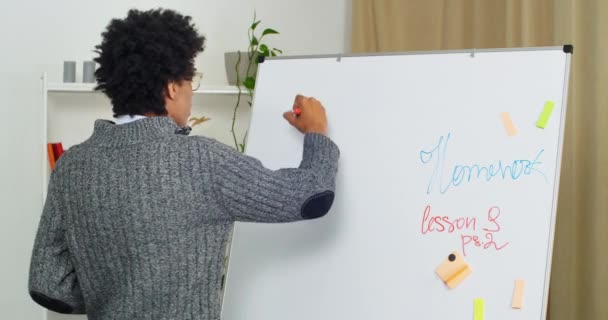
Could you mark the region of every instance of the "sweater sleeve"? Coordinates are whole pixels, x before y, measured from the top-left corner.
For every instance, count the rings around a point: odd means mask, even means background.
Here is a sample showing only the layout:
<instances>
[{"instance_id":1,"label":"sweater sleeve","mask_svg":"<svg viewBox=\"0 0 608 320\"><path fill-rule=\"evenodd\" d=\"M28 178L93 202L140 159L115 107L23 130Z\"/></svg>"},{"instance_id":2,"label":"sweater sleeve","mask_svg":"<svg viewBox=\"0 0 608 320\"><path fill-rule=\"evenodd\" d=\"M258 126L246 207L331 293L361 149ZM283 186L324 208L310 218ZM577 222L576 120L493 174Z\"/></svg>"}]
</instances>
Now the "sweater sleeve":
<instances>
[{"instance_id":1,"label":"sweater sleeve","mask_svg":"<svg viewBox=\"0 0 608 320\"><path fill-rule=\"evenodd\" d=\"M29 276L29 293L32 299L41 306L53 311L66 314L85 314L84 300L66 241L65 236L64 221L62 213L62 201L60 195L62 189L58 184L59 182L56 175L57 167L51 174L48 194L46 199L38 229L31 258Z\"/></svg>"},{"instance_id":2,"label":"sweater sleeve","mask_svg":"<svg viewBox=\"0 0 608 320\"><path fill-rule=\"evenodd\" d=\"M321 134L311 133L304 136L303 158L298 168L287 168L276 170L271 170L263 166L259 160L239 153L230 147L216 143L209 149L209 154L215 193L220 203L231 218L237 221L260 222L289 222L322 217L329 211L333 203L335 188L335 181L338 168L339 150L333 141Z\"/></svg>"}]
</instances>

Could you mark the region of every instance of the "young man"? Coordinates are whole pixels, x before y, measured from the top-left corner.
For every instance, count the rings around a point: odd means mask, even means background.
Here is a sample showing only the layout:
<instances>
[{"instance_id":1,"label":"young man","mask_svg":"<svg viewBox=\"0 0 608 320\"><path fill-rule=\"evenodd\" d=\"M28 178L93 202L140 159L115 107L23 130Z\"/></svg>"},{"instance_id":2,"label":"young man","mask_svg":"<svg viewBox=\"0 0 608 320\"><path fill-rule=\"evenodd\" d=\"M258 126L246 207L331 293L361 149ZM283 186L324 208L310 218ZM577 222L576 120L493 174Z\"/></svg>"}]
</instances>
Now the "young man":
<instances>
[{"instance_id":1,"label":"young man","mask_svg":"<svg viewBox=\"0 0 608 320\"><path fill-rule=\"evenodd\" d=\"M144 12L132 10L125 19L111 21L104 33L102 42L97 48L99 68L96 73L98 88L111 99L116 122L96 120L92 137L70 149L61 157L52 173L47 197L34 246L30 269L29 292L33 300L44 307L61 313L88 314L88 319L219 319L224 252L234 221L250 221L274 223L319 218L327 213L333 202L339 150L327 136L327 122L323 106L313 98L296 97L294 104L302 113L288 111L283 115L289 123L305 134L303 159L299 167L271 171L258 161L211 139L180 134L190 115L195 56L202 51L205 39L198 34L189 18L172 11L159 9Z\"/></svg>"}]
</instances>

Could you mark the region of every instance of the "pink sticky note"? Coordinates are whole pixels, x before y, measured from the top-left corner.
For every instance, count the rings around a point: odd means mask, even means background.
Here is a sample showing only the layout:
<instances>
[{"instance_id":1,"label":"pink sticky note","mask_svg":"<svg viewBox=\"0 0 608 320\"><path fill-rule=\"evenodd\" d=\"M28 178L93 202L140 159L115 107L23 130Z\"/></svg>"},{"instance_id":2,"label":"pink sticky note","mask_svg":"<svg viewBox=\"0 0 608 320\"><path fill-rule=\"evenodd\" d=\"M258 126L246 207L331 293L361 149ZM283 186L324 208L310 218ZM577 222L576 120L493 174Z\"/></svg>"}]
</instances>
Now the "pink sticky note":
<instances>
[{"instance_id":1,"label":"pink sticky note","mask_svg":"<svg viewBox=\"0 0 608 320\"><path fill-rule=\"evenodd\" d=\"M525 282L524 280L515 280L515 286L513 295L512 308L517 309L521 309L523 306L523 298Z\"/></svg>"},{"instance_id":2,"label":"pink sticky note","mask_svg":"<svg viewBox=\"0 0 608 320\"><path fill-rule=\"evenodd\" d=\"M500 115L503 125L505 128L509 136L514 136L517 134L517 130L508 112L502 112Z\"/></svg>"}]
</instances>

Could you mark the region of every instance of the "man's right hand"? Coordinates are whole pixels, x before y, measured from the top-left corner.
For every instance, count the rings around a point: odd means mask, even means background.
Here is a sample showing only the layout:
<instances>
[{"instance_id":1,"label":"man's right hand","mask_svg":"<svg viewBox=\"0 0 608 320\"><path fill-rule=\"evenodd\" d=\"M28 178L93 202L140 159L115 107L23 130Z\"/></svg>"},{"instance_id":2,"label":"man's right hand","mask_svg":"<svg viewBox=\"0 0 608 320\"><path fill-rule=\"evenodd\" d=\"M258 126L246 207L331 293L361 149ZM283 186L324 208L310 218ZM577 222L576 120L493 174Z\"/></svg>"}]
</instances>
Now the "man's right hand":
<instances>
[{"instance_id":1,"label":"man's right hand","mask_svg":"<svg viewBox=\"0 0 608 320\"><path fill-rule=\"evenodd\" d=\"M283 116L289 123L303 133L317 133L327 135L327 121L325 109L323 105L319 101L312 97L306 97L298 94L295 99L292 111L285 112ZM296 114L296 109L299 109L299 115Z\"/></svg>"}]
</instances>

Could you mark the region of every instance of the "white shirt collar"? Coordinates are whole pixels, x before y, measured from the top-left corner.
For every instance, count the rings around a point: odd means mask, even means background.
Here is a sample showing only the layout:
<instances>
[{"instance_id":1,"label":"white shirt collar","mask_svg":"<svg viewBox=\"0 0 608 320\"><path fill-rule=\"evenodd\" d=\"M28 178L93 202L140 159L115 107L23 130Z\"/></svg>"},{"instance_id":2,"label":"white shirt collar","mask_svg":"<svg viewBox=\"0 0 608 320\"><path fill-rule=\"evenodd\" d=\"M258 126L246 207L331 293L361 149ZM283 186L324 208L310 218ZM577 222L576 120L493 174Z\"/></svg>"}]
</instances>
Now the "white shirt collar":
<instances>
[{"instance_id":1,"label":"white shirt collar","mask_svg":"<svg viewBox=\"0 0 608 320\"><path fill-rule=\"evenodd\" d=\"M128 115L122 115L115 118L116 119L115 123L118 125L120 125L136 121L142 119L147 118L146 116L140 115L132 115L134 116Z\"/></svg>"}]
</instances>

